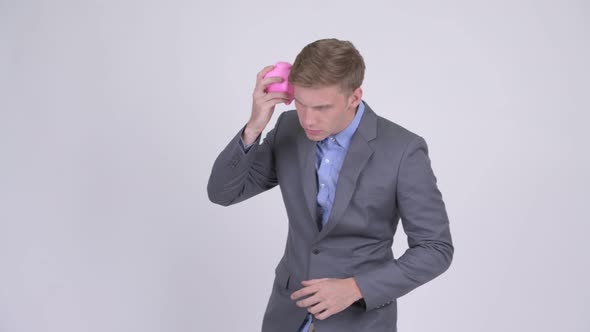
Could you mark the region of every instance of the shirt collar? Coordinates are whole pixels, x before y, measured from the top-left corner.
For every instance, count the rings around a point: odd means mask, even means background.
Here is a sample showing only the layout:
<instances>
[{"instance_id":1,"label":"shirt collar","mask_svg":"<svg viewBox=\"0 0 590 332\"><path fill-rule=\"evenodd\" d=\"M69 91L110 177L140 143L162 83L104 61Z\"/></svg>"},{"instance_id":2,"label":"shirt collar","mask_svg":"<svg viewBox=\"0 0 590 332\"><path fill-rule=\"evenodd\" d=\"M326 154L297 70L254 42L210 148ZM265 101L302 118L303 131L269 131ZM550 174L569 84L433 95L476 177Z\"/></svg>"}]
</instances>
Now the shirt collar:
<instances>
[{"instance_id":1,"label":"shirt collar","mask_svg":"<svg viewBox=\"0 0 590 332\"><path fill-rule=\"evenodd\" d=\"M327 139L334 137L338 144L347 150L353 135L357 129L364 112L365 106L362 100L357 109L355 117L352 121L346 128L335 135L330 135Z\"/></svg>"}]
</instances>

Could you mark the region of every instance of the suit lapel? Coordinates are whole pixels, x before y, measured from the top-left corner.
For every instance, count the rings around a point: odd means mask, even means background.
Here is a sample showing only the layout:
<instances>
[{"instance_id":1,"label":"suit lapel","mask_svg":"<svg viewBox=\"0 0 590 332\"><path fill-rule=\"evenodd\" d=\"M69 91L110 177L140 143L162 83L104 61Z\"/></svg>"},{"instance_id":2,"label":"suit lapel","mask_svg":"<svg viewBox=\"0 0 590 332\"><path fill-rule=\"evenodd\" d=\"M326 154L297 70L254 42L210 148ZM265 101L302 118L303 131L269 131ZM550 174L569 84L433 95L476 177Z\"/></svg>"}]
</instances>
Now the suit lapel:
<instances>
[{"instance_id":1,"label":"suit lapel","mask_svg":"<svg viewBox=\"0 0 590 332\"><path fill-rule=\"evenodd\" d=\"M298 148L300 165L299 165L302 172L301 177L304 195L310 215L313 219L317 224L317 176L315 166L316 161L315 146L315 142L308 139L303 130L300 131L298 138Z\"/></svg>"},{"instance_id":2,"label":"suit lapel","mask_svg":"<svg viewBox=\"0 0 590 332\"><path fill-rule=\"evenodd\" d=\"M359 175L372 155L374 151L369 142L376 137L376 122L377 118L375 114L365 102L365 111L357 129L351 140L345 159L338 177L334 202L328 221L319 234L316 240L321 239L335 227L344 212L348 206L356 187L356 183Z\"/></svg>"}]
</instances>

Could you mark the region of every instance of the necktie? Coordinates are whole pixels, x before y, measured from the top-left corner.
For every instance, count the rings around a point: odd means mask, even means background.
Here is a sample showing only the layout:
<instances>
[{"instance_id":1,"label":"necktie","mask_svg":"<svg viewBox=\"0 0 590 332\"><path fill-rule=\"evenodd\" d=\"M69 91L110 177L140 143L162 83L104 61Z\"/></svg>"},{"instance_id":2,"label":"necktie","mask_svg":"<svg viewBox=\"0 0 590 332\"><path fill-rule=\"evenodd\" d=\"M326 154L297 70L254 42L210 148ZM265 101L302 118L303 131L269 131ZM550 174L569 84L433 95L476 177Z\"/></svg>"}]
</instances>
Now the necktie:
<instances>
[{"instance_id":1,"label":"necktie","mask_svg":"<svg viewBox=\"0 0 590 332\"><path fill-rule=\"evenodd\" d=\"M317 158L318 156L316 171L317 183L318 189L318 193L316 199L318 207L318 227L320 231L321 231L325 221L323 216L329 211L325 211L326 207L322 205L322 201L324 204L328 194L327 192L328 190L327 185L328 179L326 178L328 165L322 165L322 162L327 151L327 147L324 140L317 143L317 148L319 152Z\"/></svg>"}]
</instances>

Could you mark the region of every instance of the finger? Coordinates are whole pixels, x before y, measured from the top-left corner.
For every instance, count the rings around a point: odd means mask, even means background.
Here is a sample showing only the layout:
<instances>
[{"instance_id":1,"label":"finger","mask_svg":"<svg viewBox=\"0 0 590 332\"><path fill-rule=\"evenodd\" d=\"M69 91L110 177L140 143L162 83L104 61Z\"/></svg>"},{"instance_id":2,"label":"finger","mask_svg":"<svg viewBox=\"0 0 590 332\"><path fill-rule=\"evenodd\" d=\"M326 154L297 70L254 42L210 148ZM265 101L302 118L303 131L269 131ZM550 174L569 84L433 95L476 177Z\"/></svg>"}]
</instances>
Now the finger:
<instances>
[{"instance_id":1,"label":"finger","mask_svg":"<svg viewBox=\"0 0 590 332\"><path fill-rule=\"evenodd\" d=\"M329 280L329 278L323 278L321 279L317 279L305 280L301 282L304 286L308 286L316 284Z\"/></svg>"},{"instance_id":2,"label":"finger","mask_svg":"<svg viewBox=\"0 0 590 332\"><path fill-rule=\"evenodd\" d=\"M254 95L257 96L261 96L265 94L266 93L265 91L270 84L283 82L283 78L281 77L268 77L261 80L257 81L254 91Z\"/></svg>"},{"instance_id":3,"label":"finger","mask_svg":"<svg viewBox=\"0 0 590 332\"><path fill-rule=\"evenodd\" d=\"M272 98L274 99L265 100L255 99L253 105L256 109L262 111L270 109L274 109L274 105L275 106L286 101L282 98Z\"/></svg>"},{"instance_id":4,"label":"finger","mask_svg":"<svg viewBox=\"0 0 590 332\"><path fill-rule=\"evenodd\" d=\"M308 286L310 287L305 287L293 293L292 292L291 298L292 300L296 300L303 297L313 294L317 291L317 287L313 286Z\"/></svg>"},{"instance_id":5,"label":"finger","mask_svg":"<svg viewBox=\"0 0 590 332\"><path fill-rule=\"evenodd\" d=\"M257 81L263 80L261 79L276 66L274 66L274 65L270 65L265 67L257 74Z\"/></svg>"},{"instance_id":6,"label":"finger","mask_svg":"<svg viewBox=\"0 0 590 332\"><path fill-rule=\"evenodd\" d=\"M318 314L322 312L327 309L327 305L323 302L321 302L308 308L308 312L314 315Z\"/></svg>"},{"instance_id":7,"label":"finger","mask_svg":"<svg viewBox=\"0 0 590 332\"><path fill-rule=\"evenodd\" d=\"M302 300L296 302L296 305L299 307L304 308L308 308L316 305L322 302L322 298L321 298L316 294L314 294L314 295Z\"/></svg>"},{"instance_id":8,"label":"finger","mask_svg":"<svg viewBox=\"0 0 590 332\"><path fill-rule=\"evenodd\" d=\"M273 109L274 111L274 107L279 104L283 103L286 101L283 99L273 99L271 100L266 102L259 105L260 109L265 110L269 109Z\"/></svg>"},{"instance_id":9,"label":"finger","mask_svg":"<svg viewBox=\"0 0 590 332\"><path fill-rule=\"evenodd\" d=\"M283 77L279 77L273 76L274 77L269 77L265 78L258 82L257 81L256 91L265 93L269 85L276 83L280 83L284 81Z\"/></svg>"},{"instance_id":10,"label":"finger","mask_svg":"<svg viewBox=\"0 0 590 332\"><path fill-rule=\"evenodd\" d=\"M323 320L329 318L333 313L329 308L318 314L314 315L315 318L319 320Z\"/></svg>"},{"instance_id":11,"label":"finger","mask_svg":"<svg viewBox=\"0 0 590 332\"><path fill-rule=\"evenodd\" d=\"M287 93L281 92L270 92L268 93L267 93L263 96L259 97L262 102L267 102L276 99L280 99L279 103L289 99L289 95Z\"/></svg>"},{"instance_id":12,"label":"finger","mask_svg":"<svg viewBox=\"0 0 590 332\"><path fill-rule=\"evenodd\" d=\"M279 76L268 76L270 77L263 78L260 82L260 84L264 85L265 87L273 83L280 83L284 81L284 78Z\"/></svg>"}]
</instances>

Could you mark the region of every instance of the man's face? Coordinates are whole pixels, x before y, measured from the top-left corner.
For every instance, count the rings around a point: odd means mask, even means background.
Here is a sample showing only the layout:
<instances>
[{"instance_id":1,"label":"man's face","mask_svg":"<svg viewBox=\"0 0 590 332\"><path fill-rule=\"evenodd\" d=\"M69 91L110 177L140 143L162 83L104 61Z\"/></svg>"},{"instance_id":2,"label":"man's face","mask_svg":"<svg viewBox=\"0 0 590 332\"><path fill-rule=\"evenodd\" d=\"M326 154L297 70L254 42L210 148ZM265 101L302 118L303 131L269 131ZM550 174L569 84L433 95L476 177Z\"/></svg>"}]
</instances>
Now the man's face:
<instances>
[{"instance_id":1,"label":"man's face","mask_svg":"<svg viewBox=\"0 0 590 332\"><path fill-rule=\"evenodd\" d=\"M295 105L300 123L309 139L315 141L320 141L333 134L337 134L348 126L355 116L357 107L361 101L363 91L359 88L346 94L338 85L331 86L308 88L295 85L294 92Z\"/></svg>"}]
</instances>

